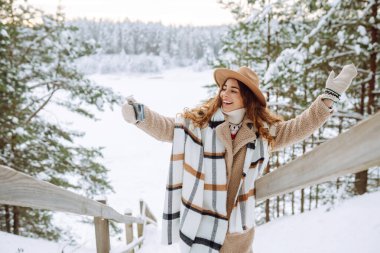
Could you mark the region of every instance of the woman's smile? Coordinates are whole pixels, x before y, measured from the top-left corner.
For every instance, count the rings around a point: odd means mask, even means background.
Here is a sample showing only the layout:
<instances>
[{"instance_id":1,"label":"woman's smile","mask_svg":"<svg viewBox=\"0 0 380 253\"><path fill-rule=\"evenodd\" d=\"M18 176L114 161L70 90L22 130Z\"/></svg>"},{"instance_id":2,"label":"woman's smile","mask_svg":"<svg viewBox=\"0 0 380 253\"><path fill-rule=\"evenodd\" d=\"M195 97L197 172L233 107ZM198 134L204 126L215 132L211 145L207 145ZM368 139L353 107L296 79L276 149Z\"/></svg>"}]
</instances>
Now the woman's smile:
<instances>
[{"instance_id":1,"label":"woman's smile","mask_svg":"<svg viewBox=\"0 0 380 253\"><path fill-rule=\"evenodd\" d=\"M222 109L226 112L228 112L239 109L244 107L243 100L242 96L241 95L239 85L236 79L228 79L224 85L222 87L220 93L220 97L222 101Z\"/></svg>"}]
</instances>

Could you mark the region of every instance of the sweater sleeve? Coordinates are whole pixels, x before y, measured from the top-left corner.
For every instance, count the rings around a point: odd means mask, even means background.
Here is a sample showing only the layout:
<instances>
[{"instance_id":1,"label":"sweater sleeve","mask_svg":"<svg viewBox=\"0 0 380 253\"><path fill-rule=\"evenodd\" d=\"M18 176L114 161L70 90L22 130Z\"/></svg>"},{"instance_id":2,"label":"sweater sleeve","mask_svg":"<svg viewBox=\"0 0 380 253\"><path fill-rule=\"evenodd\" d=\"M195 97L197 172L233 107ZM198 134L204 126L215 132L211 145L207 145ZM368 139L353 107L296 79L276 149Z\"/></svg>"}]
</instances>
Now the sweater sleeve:
<instances>
[{"instance_id":1,"label":"sweater sleeve","mask_svg":"<svg viewBox=\"0 0 380 253\"><path fill-rule=\"evenodd\" d=\"M333 112L322 100L322 95L319 95L313 103L304 111L299 115L292 119L285 121L280 122L271 127L271 131L274 135L275 139L272 151L273 152L285 147L301 141L312 135L311 134L315 131L321 127L329 118Z\"/></svg>"},{"instance_id":2,"label":"sweater sleeve","mask_svg":"<svg viewBox=\"0 0 380 253\"><path fill-rule=\"evenodd\" d=\"M173 141L174 129L175 124L174 123L174 118L168 117L163 116L155 112L144 105L144 120L136 123L136 126L159 141L171 142Z\"/></svg>"}]
</instances>

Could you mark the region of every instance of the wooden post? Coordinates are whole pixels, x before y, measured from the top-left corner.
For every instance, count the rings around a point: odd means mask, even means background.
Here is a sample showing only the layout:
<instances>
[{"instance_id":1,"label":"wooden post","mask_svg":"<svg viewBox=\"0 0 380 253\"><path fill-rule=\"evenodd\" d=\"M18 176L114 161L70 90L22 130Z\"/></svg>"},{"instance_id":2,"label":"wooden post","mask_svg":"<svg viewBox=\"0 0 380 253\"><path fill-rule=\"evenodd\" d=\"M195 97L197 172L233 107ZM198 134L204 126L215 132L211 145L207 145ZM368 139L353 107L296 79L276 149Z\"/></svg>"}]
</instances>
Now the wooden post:
<instances>
[{"instance_id":1,"label":"wooden post","mask_svg":"<svg viewBox=\"0 0 380 253\"><path fill-rule=\"evenodd\" d=\"M95 231L96 241L97 253L109 253L110 251L110 246L109 227L109 221L106 219L101 218L97 217L94 217ZM106 200L98 200L98 202L105 204L106 204Z\"/></svg>"},{"instance_id":2,"label":"wooden post","mask_svg":"<svg viewBox=\"0 0 380 253\"><path fill-rule=\"evenodd\" d=\"M151 221L147 220L147 224L151 224L152 222L156 222L152 224L157 224L157 220L156 218L151 211L148 205L145 202L145 216L151 219Z\"/></svg>"},{"instance_id":3,"label":"wooden post","mask_svg":"<svg viewBox=\"0 0 380 253\"><path fill-rule=\"evenodd\" d=\"M131 224L125 224L126 237L126 241L127 245L132 242L134 238L133 235L133 223L129 223ZM132 215L132 211L129 209L128 208L125 212L125 215ZM129 252L134 253L134 249L133 249Z\"/></svg>"},{"instance_id":4,"label":"wooden post","mask_svg":"<svg viewBox=\"0 0 380 253\"><path fill-rule=\"evenodd\" d=\"M146 224L146 221L143 221L145 222L141 224L137 224L137 226L138 238L139 238L143 237L145 224ZM144 220L146 215L146 210L144 201L140 199L139 203L140 205L140 214L142 218L143 216ZM141 247L141 244L138 246Z\"/></svg>"},{"instance_id":5,"label":"wooden post","mask_svg":"<svg viewBox=\"0 0 380 253\"><path fill-rule=\"evenodd\" d=\"M137 226L137 235L139 239L142 235L143 237L144 229L144 223L138 223ZM145 217L145 210L143 210L144 208L144 201L140 199L140 215L143 217Z\"/></svg>"}]
</instances>

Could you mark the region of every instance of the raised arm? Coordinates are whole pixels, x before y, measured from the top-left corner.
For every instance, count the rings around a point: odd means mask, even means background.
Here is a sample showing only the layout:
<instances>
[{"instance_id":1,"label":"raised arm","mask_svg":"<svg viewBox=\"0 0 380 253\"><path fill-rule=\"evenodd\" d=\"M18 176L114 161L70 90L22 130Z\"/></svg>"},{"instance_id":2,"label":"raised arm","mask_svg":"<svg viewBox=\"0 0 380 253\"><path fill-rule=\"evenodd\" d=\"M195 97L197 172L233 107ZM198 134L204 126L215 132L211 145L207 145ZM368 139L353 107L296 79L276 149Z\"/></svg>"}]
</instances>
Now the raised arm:
<instances>
[{"instance_id":1,"label":"raised arm","mask_svg":"<svg viewBox=\"0 0 380 253\"><path fill-rule=\"evenodd\" d=\"M333 111L330 112L330 108L322 101L323 97L320 94L316 99L306 110L299 115L294 118L293 119L281 122L274 126L275 128L273 131L275 136L275 140L272 152L276 151L280 149L298 142L303 140L310 136L313 132L322 126L329 118L332 115Z\"/></svg>"},{"instance_id":2,"label":"raised arm","mask_svg":"<svg viewBox=\"0 0 380 253\"><path fill-rule=\"evenodd\" d=\"M142 130L156 139L162 141L169 142L173 142L174 126L174 118L166 117L159 114L150 109L144 105L143 107L144 115L142 120L138 121L135 116L135 111L133 107L130 103L126 102L122 108L122 113L124 118L127 122L135 125Z\"/></svg>"},{"instance_id":3,"label":"raised arm","mask_svg":"<svg viewBox=\"0 0 380 253\"><path fill-rule=\"evenodd\" d=\"M311 104L309 108L295 118L287 121L280 122L271 127L271 133L274 133L275 141L272 151L276 151L287 146L303 140L308 137L325 123L333 112L329 107L332 105L332 101L337 102L340 100L340 96L345 92L350 85L353 79L357 74L356 67L352 64L345 65L339 75L335 77L334 71L331 71L326 83L326 85L324 93L318 96L316 100Z\"/></svg>"}]
</instances>

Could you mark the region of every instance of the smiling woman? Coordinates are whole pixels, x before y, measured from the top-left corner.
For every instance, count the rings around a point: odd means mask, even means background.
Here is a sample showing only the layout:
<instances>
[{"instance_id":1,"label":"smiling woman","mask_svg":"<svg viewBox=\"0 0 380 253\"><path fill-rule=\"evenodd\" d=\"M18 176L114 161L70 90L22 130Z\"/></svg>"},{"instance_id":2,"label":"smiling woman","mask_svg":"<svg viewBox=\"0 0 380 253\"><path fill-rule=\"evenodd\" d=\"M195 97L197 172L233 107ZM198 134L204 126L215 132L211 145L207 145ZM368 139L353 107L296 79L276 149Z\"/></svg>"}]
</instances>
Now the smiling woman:
<instances>
[{"instance_id":1,"label":"smiling woman","mask_svg":"<svg viewBox=\"0 0 380 253\"><path fill-rule=\"evenodd\" d=\"M49 13L55 13L60 3L66 15L69 19L78 18L94 18L99 19L122 20L128 19L132 21L153 22L161 22L166 25L196 25L196 26L229 24L233 22L233 17L229 10L223 9L216 0L162 0L158 1L154 0L94 0L90 1L86 0L63 0L59 1L37 0L28 0L29 3ZM197 13L196 18L194 18L194 13Z\"/></svg>"},{"instance_id":2,"label":"smiling woman","mask_svg":"<svg viewBox=\"0 0 380 253\"><path fill-rule=\"evenodd\" d=\"M355 66L351 64L344 67L336 78L332 71L326 83L326 90L300 115L293 119L285 121L268 110L266 99L259 87L259 78L252 69L243 66L236 71L224 68L214 70L214 78L220 89L214 97L197 108L186 110L176 118L165 117L138 103L134 99L130 99L123 105L122 112L125 120L135 125L158 140L173 142L169 173L166 189L162 229L162 239L165 244L180 243L181 252L197 252L250 253L256 225L255 216L255 180L261 176L269 161L270 153L300 141L308 137L328 120L332 113L327 104L339 100L340 96L348 87L357 73Z\"/></svg>"}]
</instances>

